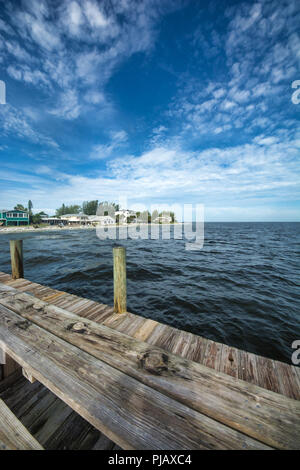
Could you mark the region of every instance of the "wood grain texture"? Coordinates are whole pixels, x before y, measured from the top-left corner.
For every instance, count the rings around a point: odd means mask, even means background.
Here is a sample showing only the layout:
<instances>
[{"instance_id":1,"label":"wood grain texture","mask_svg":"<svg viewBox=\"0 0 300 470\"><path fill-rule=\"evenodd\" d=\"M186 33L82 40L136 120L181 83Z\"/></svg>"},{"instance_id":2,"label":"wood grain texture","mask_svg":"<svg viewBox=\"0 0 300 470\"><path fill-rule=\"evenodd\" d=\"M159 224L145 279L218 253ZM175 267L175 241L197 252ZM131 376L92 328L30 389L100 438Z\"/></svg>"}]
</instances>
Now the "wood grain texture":
<instances>
[{"instance_id":1,"label":"wood grain texture","mask_svg":"<svg viewBox=\"0 0 300 470\"><path fill-rule=\"evenodd\" d=\"M113 268L114 290L114 309L116 313L123 313L127 311L127 304L126 306L127 298L126 275L126 251L124 247L113 247Z\"/></svg>"},{"instance_id":2,"label":"wood grain texture","mask_svg":"<svg viewBox=\"0 0 300 470\"><path fill-rule=\"evenodd\" d=\"M0 310L0 345L5 344L11 355L25 367L42 383L109 438L125 449L249 449L266 449L270 447L253 439L190 408L140 382L90 355L78 348L62 340L1 305Z\"/></svg>"},{"instance_id":3,"label":"wood grain texture","mask_svg":"<svg viewBox=\"0 0 300 470\"><path fill-rule=\"evenodd\" d=\"M24 277L23 258L23 241L21 240L10 240L10 250L11 260L12 278L15 279L22 278Z\"/></svg>"},{"instance_id":4,"label":"wood grain texture","mask_svg":"<svg viewBox=\"0 0 300 470\"><path fill-rule=\"evenodd\" d=\"M259 356L246 351L233 348L237 357L237 371L234 364L228 363L223 345L219 346L219 356L216 361L215 348L212 348L212 354L210 358L210 340L193 334L189 346L181 350L174 341L170 341L168 337L173 337L180 338L181 331L168 325L164 325L146 318L137 329L130 327L130 320L121 325L127 316L133 319L142 317L130 313L119 315L115 315L112 307L93 301L88 307L81 308L78 303L83 299L73 294L62 293L62 296L51 300L52 304L60 306L70 311L76 311L78 315L87 317L97 322L102 323L118 331L126 331L128 327L132 336L138 338L140 328L143 335L140 339L154 345L158 345L167 351L187 358L216 370L232 375L236 372L238 378L268 389L273 383L276 387L275 391L293 399L300 400L300 387L298 375L292 365L284 364L284 376L281 376L281 367L276 367L277 361L275 361L275 366L264 366L262 371L258 373L257 365ZM35 288L43 286L26 280L12 280L10 275L0 272L0 281L8 285L17 286L18 291L34 292L37 297L43 299L43 294ZM262 362L271 363L272 359L264 357ZM50 293L55 294L60 291L48 288ZM223 364L224 357L228 366ZM18 283L24 281L26 285Z\"/></svg>"},{"instance_id":5,"label":"wood grain texture","mask_svg":"<svg viewBox=\"0 0 300 470\"><path fill-rule=\"evenodd\" d=\"M0 366L2 370L2 379L4 379L8 377L20 368L19 364L10 357L5 351L3 353L1 350L1 356L3 360L4 358L4 364L1 364Z\"/></svg>"},{"instance_id":6,"label":"wood grain texture","mask_svg":"<svg viewBox=\"0 0 300 470\"><path fill-rule=\"evenodd\" d=\"M33 383L37 380L30 374L29 370L28 372L25 368L22 368L22 373L25 378L31 383Z\"/></svg>"},{"instance_id":7,"label":"wood grain texture","mask_svg":"<svg viewBox=\"0 0 300 470\"><path fill-rule=\"evenodd\" d=\"M146 343L134 339L121 333L78 316L52 305L0 285L0 303L55 335L145 384L212 418L217 420L267 444L279 448L297 448L299 444L294 430L300 431L300 403L238 380L221 373L216 373L208 368L165 352L156 346L152 348ZM237 364L237 353L231 348L224 348L225 361L226 367L232 367L235 375L237 365L227 365L227 362ZM282 415L284 411L287 426L282 424ZM190 337L185 335L182 339L186 342Z\"/></svg>"},{"instance_id":8,"label":"wood grain texture","mask_svg":"<svg viewBox=\"0 0 300 470\"><path fill-rule=\"evenodd\" d=\"M4 402L1 398L0 401L0 450L43 450L43 448L16 417Z\"/></svg>"},{"instance_id":9,"label":"wood grain texture","mask_svg":"<svg viewBox=\"0 0 300 470\"><path fill-rule=\"evenodd\" d=\"M69 407L44 386L38 382L32 385L20 374L15 380L7 379L0 386L0 397L4 400L11 410L28 430L46 450L88 450L99 444L99 450L102 443L103 449L113 449L117 446L97 430L90 424ZM52 416L57 417L54 421Z\"/></svg>"}]
</instances>

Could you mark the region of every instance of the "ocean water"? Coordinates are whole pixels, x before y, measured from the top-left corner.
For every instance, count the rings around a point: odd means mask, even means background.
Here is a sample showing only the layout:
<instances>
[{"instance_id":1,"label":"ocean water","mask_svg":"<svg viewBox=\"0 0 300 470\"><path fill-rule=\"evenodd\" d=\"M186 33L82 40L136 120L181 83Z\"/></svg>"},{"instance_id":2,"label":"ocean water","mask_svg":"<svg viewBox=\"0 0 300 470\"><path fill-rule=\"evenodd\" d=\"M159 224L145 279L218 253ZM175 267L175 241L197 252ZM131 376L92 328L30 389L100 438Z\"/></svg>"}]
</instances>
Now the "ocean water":
<instances>
[{"instance_id":1,"label":"ocean water","mask_svg":"<svg viewBox=\"0 0 300 470\"><path fill-rule=\"evenodd\" d=\"M135 313L217 341L255 353L290 363L293 350L291 346L293 341L300 338L299 254L300 250L300 223L206 223L204 247L198 251L186 251L184 240L123 240L116 243L127 248L128 310ZM9 239L24 239L25 277L33 281L108 304L113 304L112 249L116 241L98 239L95 230L59 230L40 232L0 234L0 271L10 272Z\"/></svg>"}]
</instances>

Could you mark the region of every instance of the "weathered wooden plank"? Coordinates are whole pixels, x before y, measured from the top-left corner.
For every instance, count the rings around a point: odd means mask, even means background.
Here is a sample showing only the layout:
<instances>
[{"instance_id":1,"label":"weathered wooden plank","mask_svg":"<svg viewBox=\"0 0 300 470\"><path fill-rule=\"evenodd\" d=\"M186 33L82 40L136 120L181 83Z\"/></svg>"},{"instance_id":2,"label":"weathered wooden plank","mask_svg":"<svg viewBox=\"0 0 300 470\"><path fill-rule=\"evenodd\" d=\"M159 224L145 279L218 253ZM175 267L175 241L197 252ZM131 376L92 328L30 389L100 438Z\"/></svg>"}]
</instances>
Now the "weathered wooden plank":
<instances>
[{"instance_id":1,"label":"weathered wooden plank","mask_svg":"<svg viewBox=\"0 0 300 470\"><path fill-rule=\"evenodd\" d=\"M20 368L19 364L15 361L4 351L0 351L1 357L3 360L4 358L4 363L0 365L0 366L2 369L2 378L4 379L8 377Z\"/></svg>"},{"instance_id":2,"label":"weathered wooden plank","mask_svg":"<svg viewBox=\"0 0 300 470\"><path fill-rule=\"evenodd\" d=\"M173 349L174 354L178 354L182 357L186 357L190 345L192 341L192 337L191 333L183 331L179 331L178 337L172 349Z\"/></svg>"},{"instance_id":3,"label":"weathered wooden plank","mask_svg":"<svg viewBox=\"0 0 300 470\"><path fill-rule=\"evenodd\" d=\"M57 299L63 295L65 295L65 292L63 291L53 291L47 295L42 297L43 302L44 301L51 302L51 303L56 299Z\"/></svg>"},{"instance_id":4,"label":"weathered wooden plank","mask_svg":"<svg viewBox=\"0 0 300 470\"><path fill-rule=\"evenodd\" d=\"M0 398L0 449L5 450L43 450L42 446L36 440L23 425L15 416L3 401Z\"/></svg>"},{"instance_id":5,"label":"weathered wooden plank","mask_svg":"<svg viewBox=\"0 0 300 470\"><path fill-rule=\"evenodd\" d=\"M300 390L300 366L292 366L293 371L298 378L298 383L297 381L298 385Z\"/></svg>"},{"instance_id":6,"label":"weathered wooden plank","mask_svg":"<svg viewBox=\"0 0 300 470\"><path fill-rule=\"evenodd\" d=\"M87 305L82 307L75 311L73 312L83 317L89 317L98 310L98 312L103 310L106 306L105 305L101 306L95 302L91 301L89 301Z\"/></svg>"},{"instance_id":7,"label":"weathered wooden plank","mask_svg":"<svg viewBox=\"0 0 300 470\"><path fill-rule=\"evenodd\" d=\"M156 345L157 342L164 336L166 329L166 325L160 323L156 323L158 324L153 328L152 332L149 336L147 340L147 343L151 345Z\"/></svg>"},{"instance_id":8,"label":"weathered wooden plank","mask_svg":"<svg viewBox=\"0 0 300 470\"><path fill-rule=\"evenodd\" d=\"M30 425L36 417L37 410L44 404L49 407L49 402L44 398L49 396L50 392L41 384L37 381L32 385L24 378L28 385L24 384L24 381L21 382L21 386L20 390L16 390L14 385L11 389L9 397L4 400L17 417L18 417L29 430ZM31 415L30 421L23 422L24 417ZM52 393L51 395L56 398Z\"/></svg>"},{"instance_id":9,"label":"weathered wooden plank","mask_svg":"<svg viewBox=\"0 0 300 470\"><path fill-rule=\"evenodd\" d=\"M300 400L300 381L297 377L296 368L287 364L278 361L274 361L274 365L276 369L280 388L280 392L284 395L289 396L297 400Z\"/></svg>"},{"instance_id":10,"label":"weathered wooden plank","mask_svg":"<svg viewBox=\"0 0 300 470\"><path fill-rule=\"evenodd\" d=\"M19 409L24 403L27 407L27 403L31 400L32 395L36 395L36 391L39 389L40 385L37 381L33 386L24 378L22 374L15 376L13 380L11 380L11 376L4 380L4 384L1 383L0 392L0 397L4 400L7 405L18 418L20 418Z\"/></svg>"},{"instance_id":11,"label":"weathered wooden plank","mask_svg":"<svg viewBox=\"0 0 300 470\"><path fill-rule=\"evenodd\" d=\"M78 301L78 297L68 293L53 301L52 303L62 308L68 307L68 308L77 303Z\"/></svg>"},{"instance_id":12,"label":"weathered wooden plank","mask_svg":"<svg viewBox=\"0 0 300 470\"><path fill-rule=\"evenodd\" d=\"M21 376L22 378L22 371L21 367L12 374L6 378L0 381L0 395L10 387L12 383L15 383Z\"/></svg>"},{"instance_id":13,"label":"weathered wooden plank","mask_svg":"<svg viewBox=\"0 0 300 470\"><path fill-rule=\"evenodd\" d=\"M31 291L32 285L33 283L29 281L28 283L22 285L17 287L17 289L21 292L28 292L32 293ZM13 287L12 283L9 283L9 285L11 285Z\"/></svg>"},{"instance_id":14,"label":"weathered wooden plank","mask_svg":"<svg viewBox=\"0 0 300 470\"><path fill-rule=\"evenodd\" d=\"M251 353L242 350L238 350L238 377L252 384L259 384L257 369L257 362L256 360L257 356Z\"/></svg>"},{"instance_id":15,"label":"weathered wooden plank","mask_svg":"<svg viewBox=\"0 0 300 470\"><path fill-rule=\"evenodd\" d=\"M11 280L11 275L10 275L6 273L0 272L0 278L1 282L5 283L7 281Z\"/></svg>"},{"instance_id":16,"label":"weathered wooden plank","mask_svg":"<svg viewBox=\"0 0 300 470\"><path fill-rule=\"evenodd\" d=\"M88 299L81 299L79 298L76 303L73 303L70 307L69 305L68 310L74 313L76 313L82 310L84 311L90 304L92 302Z\"/></svg>"},{"instance_id":17,"label":"weathered wooden plank","mask_svg":"<svg viewBox=\"0 0 300 470\"><path fill-rule=\"evenodd\" d=\"M5 379L6 384L2 387L2 382L0 389L0 397L3 399L14 414L46 450L61 450L65 449L76 450L85 450L92 449L98 440L106 441L108 450L114 448L115 444L108 439L80 416L70 408L66 417L64 409L66 405L49 390L43 385L37 382L32 386L21 374L13 380L9 379ZM55 425L51 418L51 415L61 418L55 420ZM61 407L63 404L63 413L61 413Z\"/></svg>"},{"instance_id":18,"label":"weathered wooden plank","mask_svg":"<svg viewBox=\"0 0 300 470\"><path fill-rule=\"evenodd\" d=\"M205 353L207 346L207 339L194 335L193 336L193 340L191 344L190 345L188 353L186 354L186 358L198 363L203 364Z\"/></svg>"},{"instance_id":19,"label":"weathered wooden plank","mask_svg":"<svg viewBox=\"0 0 300 470\"><path fill-rule=\"evenodd\" d=\"M144 323L140 326L138 330L134 332L133 336L137 339L141 341L147 341L148 338L153 331L156 326L157 326L158 322L155 321L150 319L146 319Z\"/></svg>"},{"instance_id":20,"label":"weathered wooden plank","mask_svg":"<svg viewBox=\"0 0 300 470\"><path fill-rule=\"evenodd\" d=\"M114 443L107 438L76 413L73 410L58 426L54 428L52 433L44 443L41 436L40 441L47 450L62 450L66 449L71 450L88 450L94 448L97 444L98 441L105 442L107 447L102 447L108 450L114 448ZM59 408L57 408L51 412L57 416L59 412Z\"/></svg>"},{"instance_id":21,"label":"weathered wooden plank","mask_svg":"<svg viewBox=\"0 0 300 470\"><path fill-rule=\"evenodd\" d=\"M102 433L101 435L97 440L92 449L93 450L112 450L115 448L115 444L104 435Z\"/></svg>"},{"instance_id":22,"label":"weathered wooden plank","mask_svg":"<svg viewBox=\"0 0 300 470\"><path fill-rule=\"evenodd\" d=\"M33 383L37 380L30 374L29 370L28 372L25 368L22 368L22 373L25 378L31 383Z\"/></svg>"},{"instance_id":23,"label":"weathered wooden plank","mask_svg":"<svg viewBox=\"0 0 300 470\"><path fill-rule=\"evenodd\" d=\"M114 329L118 330L119 327L121 327L122 323L126 321L129 317L129 314L127 313L122 314L122 315L114 313L109 315L108 315L106 319L101 322L104 325Z\"/></svg>"},{"instance_id":24,"label":"weathered wooden plank","mask_svg":"<svg viewBox=\"0 0 300 470\"><path fill-rule=\"evenodd\" d=\"M212 369L219 370L220 365L222 348L222 344L209 340L207 340L206 350L205 352L203 361L203 365Z\"/></svg>"},{"instance_id":25,"label":"weathered wooden plank","mask_svg":"<svg viewBox=\"0 0 300 470\"><path fill-rule=\"evenodd\" d=\"M53 436L64 422L72 413L72 409L65 403L58 398L48 407L44 407L44 409L37 420L33 424L31 430L35 437L39 442L48 442Z\"/></svg>"},{"instance_id":26,"label":"weathered wooden plank","mask_svg":"<svg viewBox=\"0 0 300 470\"><path fill-rule=\"evenodd\" d=\"M120 331L129 336L134 336L134 332L140 329L140 328L143 324L145 322L145 318L137 316L137 315L130 314L132 320L131 321L124 329L124 323L123 323Z\"/></svg>"},{"instance_id":27,"label":"weathered wooden plank","mask_svg":"<svg viewBox=\"0 0 300 470\"><path fill-rule=\"evenodd\" d=\"M221 357L218 370L233 377L238 377L238 350L235 348L223 344L222 347Z\"/></svg>"},{"instance_id":28,"label":"weathered wooden plank","mask_svg":"<svg viewBox=\"0 0 300 470\"><path fill-rule=\"evenodd\" d=\"M0 310L0 346L5 345L11 355L21 363L22 367L29 369L36 378L108 437L125 449L225 449L231 448L238 449L249 448L260 449L269 447L198 412L155 390L101 361L30 322L1 305Z\"/></svg>"},{"instance_id":29,"label":"weathered wooden plank","mask_svg":"<svg viewBox=\"0 0 300 470\"><path fill-rule=\"evenodd\" d=\"M237 374L238 378L260 386L269 388L272 383L275 383L276 387L273 391L277 391L291 398L300 399L300 391L299 382L296 374L291 371L292 366L288 366L288 373L289 379L285 379L277 374L277 380L273 382L267 378L265 383L264 377L266 372L258 374L257 369L257 355L252 354L242 350L237 350L238 360ZM223 364L224 351L223 346L216 362L215 355L211 357L207 352L205 357L205 350L210 340L193 335L193 339L185 350L184 356L196 362L204 364L222 371L226 369L225 364ZM113 308L105 305L94 302L96 308L95 313L90 315L90 311L88 306L88 313L79 309L77 313L98 322L103 322L113 328L118 324L113 315ZM174 330L180 335L180 331L166 325L162 325L163 333L160 329L155 332L155 329L158 323L148 319L147 322L153 322L152 327L145 338L140 340L148 340L151 335L153 342L149 339L150 344L155 344L155 336L159 330L158 342L164 343L164 337L168 338ZM11 276L0 272L0 279L12 281L9 284L14 285L15 282L25 282L28 284L22 286L18 284L18 291L27 291L26 286L41 286L24 279L13 281L11 280ZM63 306L67 309L71 301L75 303L82 298L66 293L61 293L56 300L54 297L50 303L56 304L60 297L64 298ZM236 373L229 367L227 370L230 375ZM96 312L98 305L102 313L98 315ZM130 334L135 337L135 329L133 328ZM182 355L179 347L176 354ZM53 289L49 289L55 293L60 292ZM168 339L166 339L166 345L168 345ZM273 370L270 375L273 375ZM147 323L145 327L147 329ZM227 360L227 366L229 365Z\"/></svg>"},{"instance_id":30,"label":"weathered wooden plank","mask_svg":"<svg viewBox=\"0 0 300 470\"><path fill-rule=\"evenodd\" d=\"M36 393L32 392L30 399L30 405L25 406L25 400L19 401L16 406L18 410L18 417L30 432L37 438L36 434L45 423L46 425L49 415L45 416L45 409L48 414L48 411L52 406L55 402L60 402L59 398L49 391L42 385L41 387L36 390L40 393ZM62 402L64 406L68 406L63 402ZM41 443L44 441L38 439ZM36 398L38 395L38 401ZM72 411L69 407L70 412Z\"/></svg>"},{"instance_id":31,"label":"weathered wooden plank","mask_svg":"<svg viewBox=\"0 0 300 470\"><path fill-rule=\"evenodd\" d=\"M130 313L124 313L121 315L125 317L125 318L123 322L118 324L117 329L116 327L117 331L118 331L125 334L129 334L130 330L136 326L138 326L138 318L134 315Z\"/></svg>"},{"instance_id":32,"label":"weathered wooden plank","mask_svg":"<svg viewBox=\"0 0 300 470\"><path fill-rule=\"evenodd\" d=\"M29 285L30 283L31 282L23 278L18 278L20 279L16 279L10 280L9 285L15 288L20 289L25 286Z\"/></svg>"},{"instance_id":33,"label":"weathered wooden plank","mask_svg":"<svg viewBox=\"0 0 300 470\"><path fill-rule=\"evenodd\" d=\"M79 311L73 312L83 317L86 317L94 320L98 318L103 320L108 317L107 316L108 311L110 315L113 314L113 308L108 306L107 305L98 303L91 301L90 305L89 305L85 308L81 308L77 310Z\"/></svg>"},{"instance_id":34,"label":"weathered wooden plank","mask_svg":"<svg viewBox=\"0 0 300 470\"><path fill-rule=\"evenodd\" d=\"M272 390L276 392L276 393L280 393L280 385L275 366L274 361L271 359L260 356L256 356L257 365L257 369L258 379L259 385L267 389L268 390Z\"/></svg>"},{"instance_id":35,"label":"weathered wooden plank","mask_svg":"<svg viewBox=\"0 0 300 470\"><path fill-rule=\"evenodd\" d=\"M293 439L295 429L282 427L282 413L284 408L287 422L291 421L296 428L300 429L300 404L283 396L271 394L260 388L252 386L223 374L219 374L198 364L187 361L166 353L157 347L151 348L146 344L103 326L28 296L11 291L0 295L0 304L4 303L6 306L54 334L148 385L205 414L262 441L274 446L280 447L296 445Z\"/></svg>"}]
</instances>

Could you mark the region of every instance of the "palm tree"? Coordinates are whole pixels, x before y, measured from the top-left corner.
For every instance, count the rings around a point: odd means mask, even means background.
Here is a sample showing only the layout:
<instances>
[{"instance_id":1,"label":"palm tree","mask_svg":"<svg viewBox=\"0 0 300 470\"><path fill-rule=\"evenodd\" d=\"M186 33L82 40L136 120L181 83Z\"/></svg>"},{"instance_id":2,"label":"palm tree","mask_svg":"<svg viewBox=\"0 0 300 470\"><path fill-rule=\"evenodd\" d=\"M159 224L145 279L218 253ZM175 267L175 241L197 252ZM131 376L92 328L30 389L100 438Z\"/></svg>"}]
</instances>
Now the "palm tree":
<instances>
[{"instance_id":1,"label":"palm tree","mask_svg":"<svg viewBox=\"0 0 300 470\"><path fill-rule=\"evenodd\" d=\"M32 219L32 211L33 205L31 200L28 201L28 206L29 220L31 223Z\"/></svg>"},{"instance_id":2,"label":"palm tree","mask_svg":"<svg viewBox=\"0 0 300 470\"><path fill-rule=\"evenodd\" d=\"M25 207L21 204L17 204L14 208L14 210L26 211Z\"/></svg>"}]
</instances>

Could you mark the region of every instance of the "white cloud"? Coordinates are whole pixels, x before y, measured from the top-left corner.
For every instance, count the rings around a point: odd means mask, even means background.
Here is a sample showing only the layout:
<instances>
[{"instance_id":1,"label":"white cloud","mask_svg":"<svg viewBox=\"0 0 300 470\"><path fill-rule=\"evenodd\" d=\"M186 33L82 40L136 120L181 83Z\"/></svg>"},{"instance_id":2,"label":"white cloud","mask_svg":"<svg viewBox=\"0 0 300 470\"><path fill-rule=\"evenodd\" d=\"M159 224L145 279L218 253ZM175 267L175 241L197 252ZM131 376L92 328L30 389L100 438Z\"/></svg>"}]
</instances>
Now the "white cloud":
<instances>
[{"instance_id":1,"label":"white cloud","mask_svg":"<svg viewBox=\"0 0 300 470\"><path fill-rule=\"evenodd\" d=\"M29 197L39 200L40 207L48 207L50 197L54 209L60 205L62 200L66 203L79 203L92 197L117 201L120 196L127 196L132 203L140 202L145 204L156 199L162 203L168 200L174 203L203 203L208 207L214 208L211 215L227 206L226 219L231 221L234 214L238 215L238 211L243 211L246 218L258 219L267 215L274 220L286 217L287 214L277 212L277 218L269 208L279 200L282 205L299 197L299 185L300 181L297 161L298 151L297 142L291 139L285 141L262 137L255 142L234 147L208 149L200 152L187 152L178 146L156 147L138 156L129 156L125 159L115 158L108 161L106 173L92 177L77 175L56 174L51 168L40 166L36 171L40 178L45 177L45 182L38 184ZM58 186L50 178L60 178L64 183ZM290 212L289 218L295 219L295 213ZM259 207L259 215L255 216L255 209ZM235 205L238 197L239 206ZM241 208L249 207L249 211ZM230 208L236 208L230 212ZM263 208L265 202L267 207Z\"/></svg>"},{"instance_id":2,"label":"white cloud","mask_svg":"<svg viewBox=\"0 0 300 470\"><path fill-rule=\"evenodd\" d=\"M81 8L77 2L75 1L71 1L70 3L66 5L66 18L65 22L67 27L68 27L69 31L72 35L76 35L79 33L80 27L83 23L83 17L82 13Z\"/></svg>"},{"instance_id":3,"label":"white cloud","mask_svg":"<svg viewBox=\"0 0 300 470\"><path fill-rule=\"evenodd\" d=\"M103 27L107 26L108 22L108 21L98 7L98 5L94 2L87 0L84 5L84 10L85 14L87 17L89 22L92 27Z\"/></svg>"},{"instance_id":4,"label":"white cloud","mask_svg":"<svg viewBox=\"0 0 300 470\"><path fill-rule=\"evenodd\" d=\"M115 156L114 154L124 147L126 143L128 138L127 134L123 129L118 131L114 131L110 133L111 141L109 144L104 144L94 145L90 154L90 158L97 160L105 159L111 156Z\"/></svg>"},{"instance_id":5,"label":"white cloud","mask_svg":"<svg viewBox=\"0 0 300 470\"><path fill-rule=\"evenodd\" d=\"M103 93L99 92L96 90L89 90L84 96L84 100L89 103L96 104L104 103L105 102L105 98Z\"/></svg>"},{"instance_id":6,"label":"white cloud","mask_svg":"<svg viewBox=\"0 0 300 470\"><path fill-rule=\"evenodd\" d=\"M6 106L0 106L0 127L2 135L14 134L16 137L29 139L30 141L48 146L54 148L58 149L58 145L52 138L45 135L41 132L36 131L32 126L30 122L30 116L21 110L15 108L9 104L4 105Z\"/></svg>"},{"instance_id":7,"label":"white cloud","mask_svg":"<svg viewBox=\"0 0 300 470\"><path fill-rule=\"evenodd\" d=\"M128 138L127 133L123 130L119 130L121 131L115 131L111 133L112 140L116 143L119 143L127 141Z\"/></svg>"},{"instance_id":8,"label":"white cloud","mask_svg":"<svg viewBox=\"0 0 300 470\"><path fill-rule=\"evenodd\" d=\"M49 113L61 118L69 119L75 119L79 116L80 112L80 106L78 102L78 97L76 91L69 89L61 94L59 104L56 108L49 110Z\"/></svg>"},{"instance_id":9,"label":"white cloud","mask_svg":"<svg viewBox=\"0 0 300 470\"><path fill-rule=\"evenodd\" d=\"M121 1L117 0L98 2L91 0L83 2L64 0L58 3L40 1L23 2L17 6L8 0L4 7L17 33L14 39L7 42L6 51L2 61L7 64L9 76L17 80L23 80L34 86L43 86L47 84L47 94L52 93L52 101L57 100L54 110L56 115L69 119L76 118L78 113L86 111L85 103L96 106L103 102L110 102L105 96L104 87L118 65L133 54L151 49L156 39L155 24L160 17L175 8L173 4L159 5L156 1L144 2ZM73 97L74 111L68 110L67 105L61 98L62 93L69 94L68 90L72 90L77 97L77 106ZM4 24L0 23L0 30L4 28Z\"/></svg>"},{"instance_id":10,"label":"white cloud","mask_svg":"<svg viewBox=\"0 0 300 470\"><path fill-rule=\"evenodd\" d=\"M30 69L27 65L24 65L17 68L13 66L8 66L7 71L7 72L10 76L16 80L21 81L35 85L41 84L43 85L50 86L50 84L47 77L45 73L44 73L39 70Z\"/></svg>"}]
</instances>

